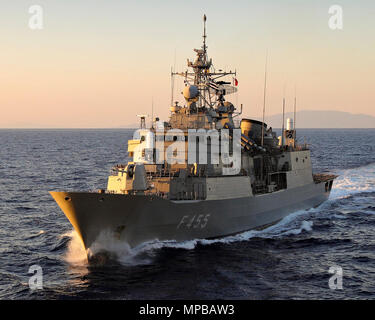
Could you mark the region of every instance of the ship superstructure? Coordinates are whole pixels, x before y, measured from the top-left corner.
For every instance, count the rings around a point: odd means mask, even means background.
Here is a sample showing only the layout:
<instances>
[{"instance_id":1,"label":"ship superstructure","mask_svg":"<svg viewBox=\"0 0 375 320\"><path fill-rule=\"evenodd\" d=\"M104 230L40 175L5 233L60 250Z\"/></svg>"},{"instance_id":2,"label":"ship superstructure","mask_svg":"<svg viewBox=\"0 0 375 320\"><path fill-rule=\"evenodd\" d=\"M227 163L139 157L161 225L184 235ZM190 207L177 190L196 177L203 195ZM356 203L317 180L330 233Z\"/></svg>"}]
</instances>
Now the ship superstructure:
<instances>
[{"instance_id":1,"label":"ship superstructure","mask_svg":"<svg viewBox=\"0 0 375 320\"><path fill-rule=\"evenodd\" d=\"M182 94L186 103L174 102L170 108L170 119L166 123L155 117L150 127L146 128L145 115L141 115L141 127L128 142L128 152L133 161L115 166L108 180L107 189L96 192L50 192L81 237L86 248L90 247L101 232L111 232L118 238L134 246L146 241L161 240L187 240L199 238L214 238L265 227L277 222L291 212L316 206L328 198L335 176L325 174L313 175L309 147L297 144L296 133L292 120L288 120L286 128L280 137L263 122L244 118L238 121L243 109L226 100L228 95L237 92L236 72L216 70L207 53L206 36L206 17L204 16L203 46L199 49L195 49L196 57L194 61L187 60L188 71L171 74L181 77L185 84Z\"/></svg>"}]
</instances>

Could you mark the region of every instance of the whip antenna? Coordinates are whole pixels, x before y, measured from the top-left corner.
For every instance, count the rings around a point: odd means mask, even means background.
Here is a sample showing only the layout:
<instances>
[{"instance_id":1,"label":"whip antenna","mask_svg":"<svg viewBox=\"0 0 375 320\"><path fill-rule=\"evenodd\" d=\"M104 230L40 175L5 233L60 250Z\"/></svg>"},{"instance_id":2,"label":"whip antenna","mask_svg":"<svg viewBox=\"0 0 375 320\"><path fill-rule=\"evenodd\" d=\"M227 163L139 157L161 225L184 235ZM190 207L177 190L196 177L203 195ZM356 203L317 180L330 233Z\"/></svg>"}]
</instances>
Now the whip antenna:
<instances>
[{"instance_id":1,"label":"whip antenna","mask_svg":"<svg viewBox=\"0 0 375 320\"><path fill-rule=\"evenodd\" d=\"M283 147L285 142L284 139L284 132L285 126L284 128L285 118L285 84L284 87L284 94L283 101L282 118L282 145Z\"/></svg>"},{"instance_id":2,"label":"whip antenna","mask_svg":"<svg viewBox=\"0 0 375 320\"><path fill-rule=\"evenodd\" d=\"M295 91L294 106L294 126L293 130L294 129L293 133L294 143L294 147L296 147L296 103L297 105L296 98L296 88L295 86Z\"/></svg>"},{"instance_id":3,"label":"whip antenna","mask_svg":"<svg viewBox=\"0 0 375 320\"><path fill-rule=\"evenodd\" d=\"M268 52L267 50L266 56L265 69L264 86L263 108L262 123L261 143L261 146L265 145L264 144L264 125L265 117L266 99L266 95L267 77L267 72L268 56Z\"/></svg>"}]
</instances>

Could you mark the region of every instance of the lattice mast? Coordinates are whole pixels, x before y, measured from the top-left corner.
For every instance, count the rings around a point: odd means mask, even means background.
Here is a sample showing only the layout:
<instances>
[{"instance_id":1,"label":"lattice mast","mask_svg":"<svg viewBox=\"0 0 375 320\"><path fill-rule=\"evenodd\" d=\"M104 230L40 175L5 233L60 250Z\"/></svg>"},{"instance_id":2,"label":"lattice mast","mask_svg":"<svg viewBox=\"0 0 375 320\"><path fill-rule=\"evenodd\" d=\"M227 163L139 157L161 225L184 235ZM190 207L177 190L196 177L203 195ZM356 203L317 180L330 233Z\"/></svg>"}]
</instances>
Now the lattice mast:
<instances>
[{"instance_id":1,"label":"lattice mast","mask_svg":"<svg viewBox=\"0 0 375 320\"><path fill-rule=\"evenodd\" d=\"M205 14L203 17L203 44L201 49L193 49L196 53L196 58L194 62L187 59L187 67L192 68L192 72L187 71L183 72L171 72L172 80L173 82L173 76L177 75L184 77L184 82L186 86L193 85L197 87L199 92L197 103L198 108L206 107L207 108L213 108L217 101L224 101L224 95L230 93L229 89L234 91L233 87L224 87L232 82L216 81L220 78L231 75L236 77L236 72L229 71L229 72L223 71L219 69L217 73L213 66L212 61L213 60L208 58L206 41L207 36L206 31L206 23L207 19Z\"/></svg>"}]
</instances>

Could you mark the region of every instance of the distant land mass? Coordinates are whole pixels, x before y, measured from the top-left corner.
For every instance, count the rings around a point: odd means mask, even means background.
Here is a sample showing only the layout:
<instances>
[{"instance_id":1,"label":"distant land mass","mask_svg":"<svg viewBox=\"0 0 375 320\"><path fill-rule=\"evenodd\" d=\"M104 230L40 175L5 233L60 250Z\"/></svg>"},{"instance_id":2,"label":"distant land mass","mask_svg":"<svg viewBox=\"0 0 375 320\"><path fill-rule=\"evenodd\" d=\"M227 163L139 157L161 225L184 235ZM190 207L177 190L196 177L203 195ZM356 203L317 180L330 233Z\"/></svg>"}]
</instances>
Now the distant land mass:
<instances>
[{"instance_id":1,"label":"distant land mass","mask_svg":"<svg viewBox=\"0 0 375 320\"><path fill-rule=\"evenodd\" d=\"M375 128L375 117L370 115L362 114L354 114L346 112L336 111L314 110L303 110L297 111L296 120L297 128ZM275 114L277 115L266 116L265 122L270 126L274 128L281 128L282 118L282 114ZM122 128L138 128L140 123L132 123L132 124L120 126ZM285 114L285 127L287 118L293 118L293 112L289 112ZM255 117L253 118L261 121L261 119Z\"/></svg>"},{"instance_id":2,"label":"distant land mass","mask_svg":"<svg viewBox=\"0 0 375 320\"><path fill-rule=\"evenodd\" d=\"M302 110L297 112L296 117L296 127L299 128L375 128L375 117L364 114L354 114L346 112L336 111L314 110ZM270 116L266 116L265 121L267 125L276 128L281 128L282 120L282 113ZM289 112L285 114L285 127L287 118L293 118L293 112Z\"/></svg>"}]
</instances>

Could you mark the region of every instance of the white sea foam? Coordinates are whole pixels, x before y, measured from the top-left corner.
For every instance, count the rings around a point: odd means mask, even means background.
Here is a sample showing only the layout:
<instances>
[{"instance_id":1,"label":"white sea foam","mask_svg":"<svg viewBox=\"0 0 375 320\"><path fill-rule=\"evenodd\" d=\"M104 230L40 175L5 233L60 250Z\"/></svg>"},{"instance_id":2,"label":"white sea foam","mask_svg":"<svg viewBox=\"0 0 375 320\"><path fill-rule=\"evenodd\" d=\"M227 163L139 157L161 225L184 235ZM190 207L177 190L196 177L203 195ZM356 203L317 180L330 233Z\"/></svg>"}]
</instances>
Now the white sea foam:
<instances>
[{"instance_id":1,"label":"white sea foam","mask_svg":"<svg viewBox=\"0 0 375 320\"><path fill-rule=\"evenodd\" d=\"M338 172L339 176L334 182L332 190L330 196L330 200L335 200L348 197L349 196L363 192L375 192L375 163L365 166L351 169L343 170Z\"/></svg>"},{"instance_id":2,"label":"white sea foam","mask_svg":"<svg viewBox=\"0 0 375 320\"><path fill-rule=\"evenodd\" d=\"M85 266L88 264L87 255L83 244L82 241L79 236L75 230L71 230L71 231L66 233L61 236L64 237L69 237L70 239L68 243L68 247L66 252L64 256L65 261L72 265L79 266Z\"/></svg>"},{"instance_id":3,"label":"white sea foam","mask_svg":"<svg viewBox=\"0 0 375 320\"><path fill-rule=\"evenodd\" d=\"M32 238L35 238L45 233L45 231L44 230L40 230L39 232L29 236L30 240Z\"/></svg>"}]
</instances>

